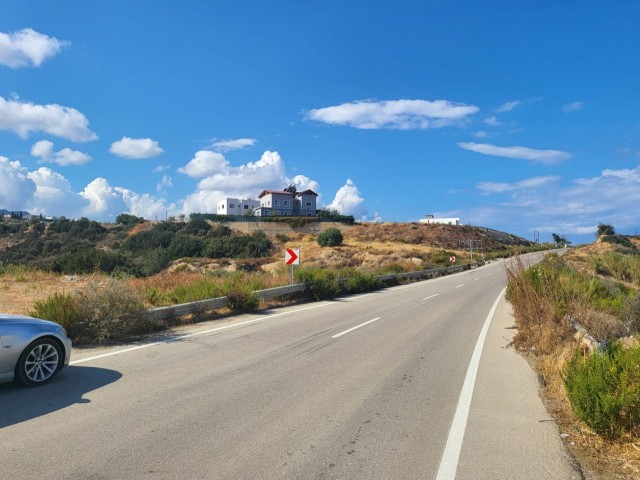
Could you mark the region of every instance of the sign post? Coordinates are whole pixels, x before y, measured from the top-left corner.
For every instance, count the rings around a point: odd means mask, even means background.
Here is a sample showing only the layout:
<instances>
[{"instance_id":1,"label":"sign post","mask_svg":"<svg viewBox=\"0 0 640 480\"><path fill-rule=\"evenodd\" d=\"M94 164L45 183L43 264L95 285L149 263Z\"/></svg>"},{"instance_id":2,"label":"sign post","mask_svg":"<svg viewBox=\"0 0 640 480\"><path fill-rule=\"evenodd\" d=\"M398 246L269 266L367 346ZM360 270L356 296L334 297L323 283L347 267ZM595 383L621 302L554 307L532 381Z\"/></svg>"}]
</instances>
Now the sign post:
<instances>
[{"instance_id":1,"label":"sign post","mask_svg":"<svg viewBox=\"0 0 640 480\"><path fill-rule=\"evenodd\" d=\"M289 265L291 267L290 272L290 284L293 285L294 283L294 265L300 265L300 249L285 249L285 265Z\"/></svg>"}]
</instances>

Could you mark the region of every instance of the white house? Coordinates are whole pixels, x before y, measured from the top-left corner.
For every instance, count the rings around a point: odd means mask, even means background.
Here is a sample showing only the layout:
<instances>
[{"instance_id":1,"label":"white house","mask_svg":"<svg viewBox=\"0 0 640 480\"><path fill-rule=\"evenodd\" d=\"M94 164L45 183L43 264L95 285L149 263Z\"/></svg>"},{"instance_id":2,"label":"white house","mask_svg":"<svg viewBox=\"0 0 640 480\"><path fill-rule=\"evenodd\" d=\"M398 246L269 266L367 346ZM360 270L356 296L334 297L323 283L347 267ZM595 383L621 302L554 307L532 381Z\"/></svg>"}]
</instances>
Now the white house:
<instances>
[{"instance_id":1,"label":"white house","mask_svg":"<svg viewBox=\"0 0 640 480\"><path fill-rule=\"evenodd\" d=\"M440 218L435 218L434 215L429 214L424 218L419 220L420 223L437 224L460 225L460 217Z\"/></svg>"},{"instance_id":2,"label":"white house","mask_svg":"<svg viewBox=\"0 0 640 480\"><path fill-rule=\"evenodd\" d=\"M217 209L216 213L220 215L236 215L240 216L249 215L253 215L256 210L260 208L260 201L257 200L247 199L225 198L217 203Z\"/></svg>"}]
</instances>

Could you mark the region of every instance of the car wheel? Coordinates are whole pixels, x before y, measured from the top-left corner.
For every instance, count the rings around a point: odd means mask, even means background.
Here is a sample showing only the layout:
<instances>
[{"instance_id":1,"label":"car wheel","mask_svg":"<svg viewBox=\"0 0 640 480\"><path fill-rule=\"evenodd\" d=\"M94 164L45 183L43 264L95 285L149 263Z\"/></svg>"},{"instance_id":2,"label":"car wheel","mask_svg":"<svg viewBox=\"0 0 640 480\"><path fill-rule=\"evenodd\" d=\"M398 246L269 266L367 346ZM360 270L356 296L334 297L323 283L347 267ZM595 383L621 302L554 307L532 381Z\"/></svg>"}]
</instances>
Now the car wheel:
<instances>
[{"instance_id":1,"label":"car wheel","mask_svg":"<svg viewBox=\"0 0 640 480\"><path fill-rule=\"evenodd\" d=\"M18 382L26 386L37 386L45 383L52 379L59 370L63 361L61 349L57 342L51 339L43 338L33 342L24 350L19 359L16 368L15 377Z\"/></svg>"}]
</instances>

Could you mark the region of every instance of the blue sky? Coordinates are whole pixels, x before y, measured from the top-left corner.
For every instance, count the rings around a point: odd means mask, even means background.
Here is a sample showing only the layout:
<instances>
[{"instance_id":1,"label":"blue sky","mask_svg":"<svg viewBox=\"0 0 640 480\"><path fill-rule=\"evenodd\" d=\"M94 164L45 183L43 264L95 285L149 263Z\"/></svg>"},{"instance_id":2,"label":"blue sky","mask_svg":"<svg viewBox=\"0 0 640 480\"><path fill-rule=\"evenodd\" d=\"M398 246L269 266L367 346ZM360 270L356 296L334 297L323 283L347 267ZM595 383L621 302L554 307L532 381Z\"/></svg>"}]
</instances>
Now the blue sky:
<instances>
[{"instance_id":1,"label":"blue sky","mask_svg":"<svg viewBox=\"0 0 640 480\"><path fill-rule=\"evenodd\" d=\"M638 2L466 1L348 2L330 1L138 2L114 0L100 2L4 0L0 20L0 208L108 220L125 211L151 219L194 212L214 212L217 201L226 196L255 198L263 188L282 188L291 183L318 191L320 204L367 221L416 221L426 214L461 217L462 223L491 227L532 238L535 229L545 241L555 232L575 241L590 241L599 222L612 223L619 232L633 234L640 230L640 39Z\"/></svg>"}]
</instances>

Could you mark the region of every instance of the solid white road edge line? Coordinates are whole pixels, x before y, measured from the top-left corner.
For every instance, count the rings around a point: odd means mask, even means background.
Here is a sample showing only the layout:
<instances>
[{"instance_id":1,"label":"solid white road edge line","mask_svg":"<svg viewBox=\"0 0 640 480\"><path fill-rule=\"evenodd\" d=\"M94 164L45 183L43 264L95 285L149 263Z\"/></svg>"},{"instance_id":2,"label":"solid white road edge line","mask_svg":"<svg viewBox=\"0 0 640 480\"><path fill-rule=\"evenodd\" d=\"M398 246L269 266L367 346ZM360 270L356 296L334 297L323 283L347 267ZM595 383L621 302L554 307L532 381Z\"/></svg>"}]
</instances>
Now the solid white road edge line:
<instances>
[{"instance_id":1,"label":"solid white road edge line","mask_svg":"<svg viewBox=\"0 0 640 480\"><path fill-rule=\"evenodd\" d=\"M434 294L430 296L426 297L421 300L425 301L428 300L439 295L439 293L435 293L437 294Z\"/></svg>"},{"instance_id":2,"label":"solid white road edge line","mask_svg":"<svg viewBox=\"0 0 640 480\"><path fill-rule=\"evenodd\" d=\"M158 341L132 347L82 359L71 361L68 365L74 365L133 351L159 345L164 344L219 331L250 324L289 314L293 314L312 309L332 305L332 303L325 303L299 309L270 315L262 318L258 318L242 322L229 324L227 325L206 330L169 338Z\"/></svg>"},{"instance_id":3,"label":"solid white road edge line","mask_svg":"<svg viewBox=\"0 0 640 480\"><path fill-rule=\"evenodd\" d=\"M351 332L366 325L376 321L380 320L380 317L377 317L373 319L363 323L344 331L332 336L331 338L334 339Z\"/></svg>"},{"instance_id":4,"label":"solid white road edge line","mask_svg":"<svg viewBox=\"0 0 640 480\"><path fill-rule=\"evenodd\" d=\"M455 287L456 289L459 288L463 287L464 285L465 284L461 284Z\"/></svg>"},{"instance_id":5,"label":"solid white road edge line","mask_svg":"<svg viewBox=\"0 0 640 480\"><path fill-rule=\"evenodd\" d=\"M459 399L437 475L435 480L455 480L456 473L470 408L477 373L484 344L490 324L498 304L507 289L503 289L496 299L485 321L475 346Z\"/></svg>"}]
</instances>

